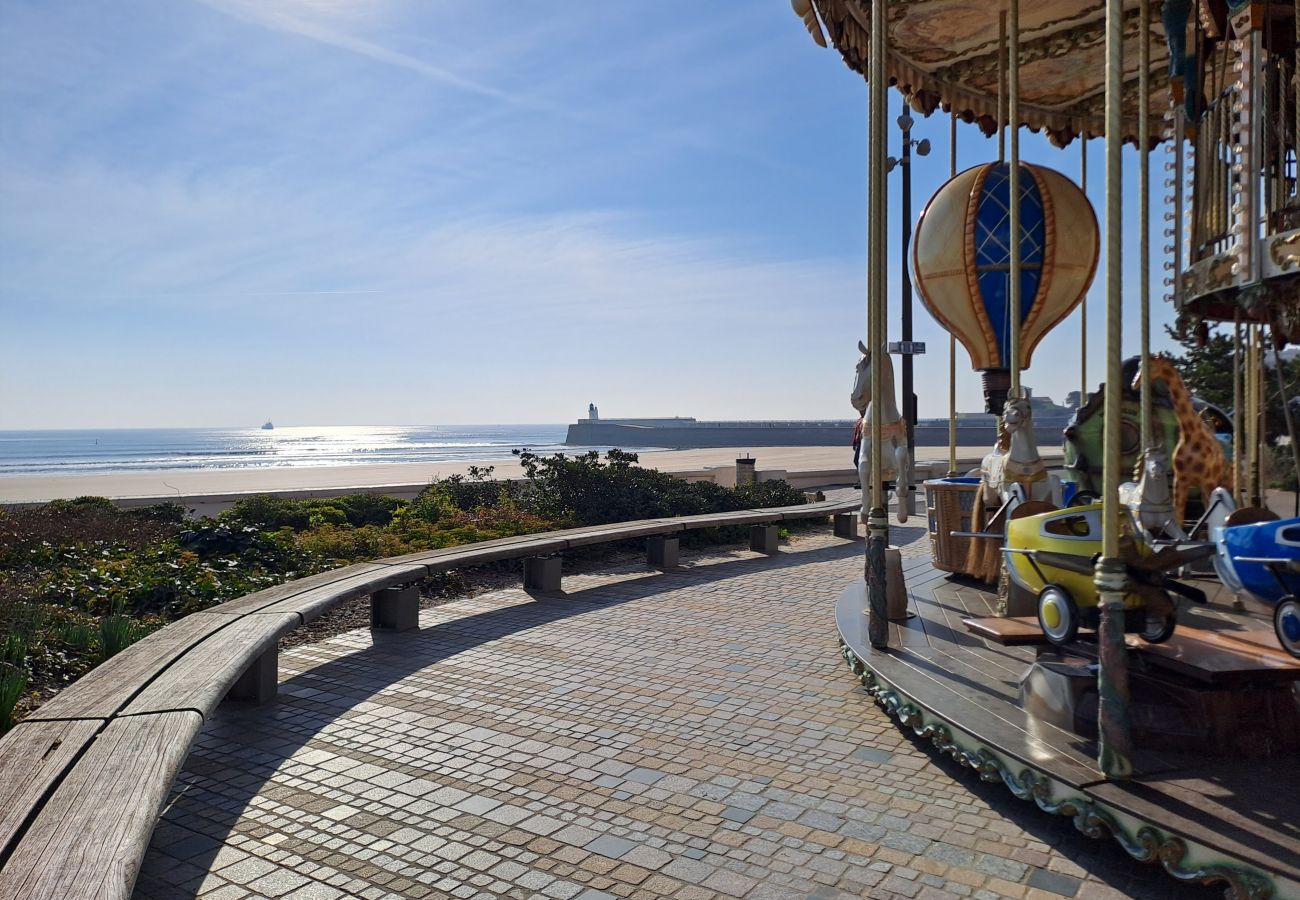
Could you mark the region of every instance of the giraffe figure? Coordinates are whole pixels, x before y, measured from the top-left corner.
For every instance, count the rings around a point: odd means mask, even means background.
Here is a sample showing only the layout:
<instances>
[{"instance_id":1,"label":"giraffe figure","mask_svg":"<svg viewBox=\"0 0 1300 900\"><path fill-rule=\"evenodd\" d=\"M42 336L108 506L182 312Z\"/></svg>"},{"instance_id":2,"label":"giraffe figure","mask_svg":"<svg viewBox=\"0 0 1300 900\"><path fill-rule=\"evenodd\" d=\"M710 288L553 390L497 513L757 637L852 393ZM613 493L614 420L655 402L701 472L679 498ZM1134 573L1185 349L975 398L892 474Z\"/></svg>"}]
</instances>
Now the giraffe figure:
<instances>
[{"instance_id":1,"label":"giraffe figure","mask_svg":"<svg viewBox=\"0 0 1300 900\"><path fill-rule=\"evenodd\" d=\"M1179 439L1172 458L1173 478L1173 522L1180 526L1185 520L1185 512L1191 486L1197 487L1206 503L1216 488L1230 483L1227 463L1222 447L1209 426L1194 409L1189 392L1181 375L1168 357L1157 355L1149 359L1151 380L1165 382L1179 429ZM1136 392L1141 386L1141 370L1131 385Z\"/></svg>"}]
</instances>

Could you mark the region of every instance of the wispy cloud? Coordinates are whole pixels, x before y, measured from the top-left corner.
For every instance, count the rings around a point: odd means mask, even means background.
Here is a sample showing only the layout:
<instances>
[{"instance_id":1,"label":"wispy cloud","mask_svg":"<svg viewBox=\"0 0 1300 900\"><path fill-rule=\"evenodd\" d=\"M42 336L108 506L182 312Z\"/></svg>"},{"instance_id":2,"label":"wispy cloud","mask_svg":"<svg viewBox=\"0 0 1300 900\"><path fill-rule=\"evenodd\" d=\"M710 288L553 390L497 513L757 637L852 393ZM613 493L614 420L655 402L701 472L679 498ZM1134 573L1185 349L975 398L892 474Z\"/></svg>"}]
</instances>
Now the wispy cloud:
<instances>
[{"instance_id":1,"label":"wispy cloud","mask_svg":"<svg viewBox=\"0 0 1300 900\"><path fill-rule=\"evenodd\" d=\"M384 221L374 211L349 207L347 195L323 189L303 194L237 178L184 182L168 176L112 177L92 166L38 179L15 177L5 183L0 201L33 212L23 220L0 220L5 296L34 298L69 310L116 305L136 309L187 302L231 310L250 320L348 311L354 298L365 297L372 307L434 320L486 325L525 321L544 328L576 328L583 322L645 323L685 314L699 322L726 322L741 305L750 319L782 314L791 296L831 297L854 287L853 266L831 260L779 259L733 239L663 230L635 216L615 211L524 215L455 215L400 222Z\"/></svg>"},{"instance_id":2,"label":"wispy cloud","mask_svg":"<svg viewBox=\"0 0 1300 900\"><path fill-rule=\"evenodd\" d=\"M395 50L376 41L361 37L347 29L364 23L366 15L371 15L378 5L347 0L303 0L269 3L264 0L199 0L209 7L244 22L328 45L371 60L412 72L450 88L513 105L538 109L549 108L537 100L483 83L426 60Z\"/></svg>"}]
</instances>

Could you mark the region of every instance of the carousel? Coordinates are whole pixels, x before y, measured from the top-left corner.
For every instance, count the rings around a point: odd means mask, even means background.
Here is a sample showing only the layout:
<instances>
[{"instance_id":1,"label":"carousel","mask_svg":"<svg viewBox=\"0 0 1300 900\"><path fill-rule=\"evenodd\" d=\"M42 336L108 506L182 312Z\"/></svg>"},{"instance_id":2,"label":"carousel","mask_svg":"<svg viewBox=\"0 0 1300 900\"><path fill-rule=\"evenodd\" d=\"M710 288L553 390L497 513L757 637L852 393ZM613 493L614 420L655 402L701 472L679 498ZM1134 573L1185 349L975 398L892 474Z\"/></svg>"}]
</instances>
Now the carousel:
<instances>
[{"instance_id":1,"label":"carousel","mask_svg":"<svg viewBox=\"0 0 1300 900\"><path fill-rule=\"evenodd\" d=\"M1300 5L1293 0L1049 0L976 4L954 0L792 0L812 38L866 79L869 91L867 328L853 401L864 417L862 517L868 526L864 580L846 588L835 607L842 651L855 677L904 726L989 781L1184 881L1220 885L1231 898L1300 897L1300 521L1268 510L1266 415L1271 394L1289 397L1277 353L1300 340L1300 195L1297 190L1297 136L1300 132ZM950 117L949 177L910 229L910 275L925 306L981 375L987 411L999 415L998 439L977 471L925 482L931 557L901 562L889 546L890 486L900 521L906 521L910 464L893 388L887 296L886 113L891 84L919 114ZM1083 338L1081 403L1062 435L1066 467L1049 471L1035 448L1059 437L1035 432L1026 373L1043 335L1077 313ZM1156 281L1189 339L1220 327L1231 335L1235 354L1232 410L1218 410L1194 397L1172 360L1150 351L1150 285ZM1090 138L1105 139L1105 183L1097 216L1085 183L1020 159L1020 134L1025 127L1086 157ZM1091 383L1086 371L1087 292L1099 274L1105 300L1105 372ZM983 132L988 161L958 172L955 150L960 121ZM1125 233L1138 248L1139 289L1125 293L1121 277ZM1122 357L1124 313L1140 310L1139 356ZM1153 217L1167 240L1158 276L1149 257ZM1300 450L1288 404L1281 405L1298 475ZM1124 144L1136 146L1137 169L1120 164ZM1138 198L1139 216L1123 217L1123 196ZM1152 162L1164 166L1152 201Z\"/></svg>"}]
</instances>

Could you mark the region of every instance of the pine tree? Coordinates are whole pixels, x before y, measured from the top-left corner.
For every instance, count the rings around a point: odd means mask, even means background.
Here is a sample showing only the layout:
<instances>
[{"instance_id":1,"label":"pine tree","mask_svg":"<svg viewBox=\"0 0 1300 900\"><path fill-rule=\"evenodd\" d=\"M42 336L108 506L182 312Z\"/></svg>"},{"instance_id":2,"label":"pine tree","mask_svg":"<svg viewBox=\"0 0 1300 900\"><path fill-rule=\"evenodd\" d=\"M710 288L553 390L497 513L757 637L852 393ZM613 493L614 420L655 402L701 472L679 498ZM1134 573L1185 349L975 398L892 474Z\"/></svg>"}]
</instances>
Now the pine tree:
<instances>
[{"instance_id":1,"label":"pine tree","mask_svg":"<svg viewBox=\"0 0 1300 900\"><path fill-rule=\"evenodd\" d=\"M1231 333L1212 331L1202 345L1194 337L1182 338L1166 325L1166 332L1186 350L1182 355L1171 356L1173 363L1179 370L1192 394L1232 415L1234 398L1233 379L1236 366ZM1266 439L1270 444L1287 433L1282 404L1282 398L1278 391L1277 376L1272 367L1273 355L1271 347L1266 346L1266 368L1263 388L1266 396ZM1288 398L1295 397L1294 388L1300 381L1300 357L1281 361L1282 376ZM1293 402L1293 415L1300 413Z\"/></svg>"}]
</instances>

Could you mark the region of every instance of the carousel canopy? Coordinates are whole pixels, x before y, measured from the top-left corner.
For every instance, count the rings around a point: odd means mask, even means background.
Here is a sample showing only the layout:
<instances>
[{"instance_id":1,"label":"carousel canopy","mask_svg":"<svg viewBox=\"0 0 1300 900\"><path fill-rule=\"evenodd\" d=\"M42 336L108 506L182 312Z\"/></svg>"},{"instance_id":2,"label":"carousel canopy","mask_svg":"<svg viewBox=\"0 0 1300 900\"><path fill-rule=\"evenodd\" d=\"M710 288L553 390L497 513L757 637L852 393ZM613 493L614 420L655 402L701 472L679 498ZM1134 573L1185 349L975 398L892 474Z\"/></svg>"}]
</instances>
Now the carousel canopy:
<instances>
[{"instance_id":1,"label":"carousel canopy","mask_svg":"<svg viewBox=\"0 0 1300 900\"><path fill-rule=\"evenodd\" d=\"M893 0L888 4L889 46L887 69L890 79L916 109L927 115L941 107L969 122L977 122L986 135L996 132L999 88L999 15L1004 6L995 0ZM1103 133L1105 3L1101 0L1039 0L1022 4L1020 11L1020 107L1022 123L1035 131L1045 130L1053 143L1063 147L1081 132ZM1138 0L1125 0L1124 89L1125 140L1137 140L1138 68L1140 34L1145 26L1150 35L1151 69L1151 141L1160 141L1165 125L1163 116L1169 105L1169 55L1160 16L1162 3L1150 2L1150 21L1140 22ZM871 0L793 0L794 9L804 20L815 40L825 45L819 17L834 46L853 70L867 75Z\"/></svg>"}]
</instances>

